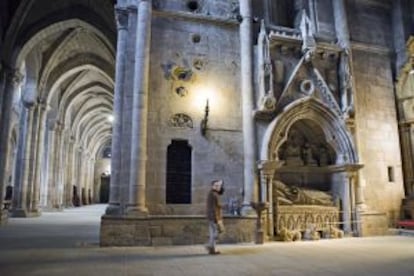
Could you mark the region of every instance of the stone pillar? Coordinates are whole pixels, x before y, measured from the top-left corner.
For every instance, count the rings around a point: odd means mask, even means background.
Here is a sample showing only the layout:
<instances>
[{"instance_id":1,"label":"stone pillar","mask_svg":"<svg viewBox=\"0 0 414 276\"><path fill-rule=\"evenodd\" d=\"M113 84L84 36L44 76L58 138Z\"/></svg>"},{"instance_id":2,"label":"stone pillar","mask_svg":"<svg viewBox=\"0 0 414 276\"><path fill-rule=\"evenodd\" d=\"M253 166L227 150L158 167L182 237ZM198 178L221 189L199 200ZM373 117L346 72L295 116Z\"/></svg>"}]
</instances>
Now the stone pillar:
<instances>
[{"instance_id":1,"label":"stone pillar","mask_svg":"<svg viewBox=\"0 0 414 276\"><path fill-rule=\"evenodd\" d=\"M40 123L41 107L37 103L33 109L32 131L30 143L30 147L27 158L28 166L30 171L25 180L28 186L28 209L31 214L36 215L40 215L37 197L39 188L36 181L37 173L36 169L37 167L37 157L39 153L38 151L39 131Z\"/></svg>"},{"instance_id":2,"label":"stone pillar","mask_svg":"<svg viewBox=\"0 0 414 276\"><path fill-rule=\"evenodd\" d=\"M48 150L47 177L47 206L45 206L49 209L57 208L57 177L56 179L57 161L58 149L57 145L58 135L58 126L56 122L48 131Z\"/></svg>"},{"instance_id":3,"label":"stone pillar","mask_svg":"<svg viewBox=\"0 0 414 276\"><path fill-rule=\"evenodd\" d=\"M90 191L88 191L88 198L89 204L93 204L95 203L94 196L95 185L94 184L94 164L95 162L93 158L91 157L89 160L89 175L88 179L89 187Z\"/></svg>"},{"instance_id":4,"label":"stone pillar","mask_svg":"<svg viewBox=\"0 0 414 276\"><path fill-rule=\"evenodd\" d=\"M350 36L347 18L345 0L339 0L337 1L332 1L334 10L335 28L339 46L343 49L341 56L339 71L340 76L341 108L345 116L347 125L354 139L354 144L356 147L356 152L360 146L356 129L357 115L355 108L355 103L354 99L355 87L353 76L352 53ZM356 208L358 212L362 212L366 209L363 193L364 195L365 179L361 171L358 171L354 179L355 185ZM363 161L359 158L358 162L362 163Z\"/></svg>"},{"instance_id":5,"label":"stone pillar","mask_svg":"<svg viewBox=\"0 0 414 276\"><path fill-rule=\"evenodd\" d=\"M138 6L137 25L136 34L135 63L134 95L133 99L132 120L131 157L131 161L129 185L129 189L128 214L138 216L147 214L146 199L145 191L146 185L147 138L148 95L149 61L150 52L151 20L151 16L152 10L151 1L147 0L141 0Z\"/></svg>"},{"instance_id":6,"label":"stone pillar","mask_svg":"<svg viewBox=\"0 0 414 276\"><path fill-rule=\"evenodd\" d=\"M36 147L36 153L34 159L34 165L33 190L31 202L31 210L34 212L40 212L39 208L40 206L40 196L42 176L43 164L44 160L43 155L44 157L44 149L45 127L45 120L47 109L45 104L39 103L37 106L38 112L37 118Z\"/></svg>"},{"instance_id":7,"label":"stone pillar","mask_svg":"<svg viewBox=\"0 0 414 276\"><path fill-rule=\"evenodd\" d=\"M351 208L352 216L351 214L352 220L352 231L355 236L362 236L362 227L361 214L365 209L365 200L362 191L362 185L366 185L359 180L358 182L358 172L349 172L348 177L350 185L351 195Z\"/></svg>"},{"instance_id":8,"label":"stone pillar","mask_svg":"<svg viewBox=\"0 0 414 276\"><path fill-rule=\"evenodd\" d=\"M72 190L74 186L75 188L76 186L77 193L73 198L75 207L76 206L78 206L82 205L81 200L80 170L81 166L81 148L76 144L78 143L74 142L75 143L74 147L73 158L72 179Z\"/></svg>"},{"instance_id":9,"label":"stone pillar","mask_svg":"<svg viewBox=\"0 0 414 276\"><path fill-rule=\"evenodd\" d=\"M68 207L72 207L73 205L72 199L73 189L73 178L74 172L73 174L74 163L74 151L75 149L73 136L69 135L69 139L67 149L67 157L65 169L66 171L65 184L66 188L65 197L65 206Z\"/></svg>"},{"instance_id":10,"label":"stone pillar","mask_svg":"<svg viewBox=\"0 0 414 276\"><path fill-rule=\"evenodd\" d=\"M89 190L93 191L92 190L92 186L93 186L91 179L91 163L92 163L90 154L87 154L86 156L85 175L85 188L86 196L85 194L86 201L88 205L92 204L92 202L90 199L90 194Z\"/></svg>"},{"instance_id":11,"label":"stone pillar","mask_svg":"<svg viewBox=\"0 0 414 276\"><path fill-rule=\"evenodd\" d=\"M336 196L340 198L341 200L342 222L342 226L343 230L346 235L350 235L352 232L352 223L351 225L352 217L352 209L351 186L352 184L349 172L345 171L341 172L337 172L334 176L333 190Z\"/></svg>"},{"instance_id":12,"label":"stone pillar","mask_svg":"<svg viewBox=\"0 0 414 276\"><path fill-rule=\"evenodd\" d=\"M27 201L28 197L28 188L29 181L28 179L31 172L29 155L30 151L32 136L33 107L29 105L24 105L21 110L20 119L19 126L20 124L19 133L17 154L16 167L20 169L16 171L15 183L13 191L13 197L12 210L13 216L18 217L25 217L29 216L28 205L29 205Z\"/></svg>"},{"instance_id":13,"label":"stone pillar","mask_svg":"<svg viewBox=\"0 0 414 276\"><path fill-rule=\"evenodd\" d=\"M10 127L10 122L12 111L13 94L20 84L22 77L17 70L5 70L5 68L0 68L4 71L2 82L0 88L1 95L0 97L1 101L0 110L0 154L0 164L0 224L6 223L7 219L7 212L3 210L4 191L4 187L5 183L8 183L8 178L6 170L7 170L8 157L6 154L9 150L10 145L9 140L11 128Z\"/></svg>"},{"instance_id":14,"label":"stone pillar","mask_svg":"<svg viewBox=\"0 0 414 276\"><path fill-rule=\"evenodd\" d=\"M56 144L56 149L57 151L55 156L56 160L55 168L56 190L56 208L60 210L61 209L63 208L63 192L64 190L63 175L63 130L64 126L60 123L59 122L58 127L56 133L57 137Z\"/></svg>"},{"instance_id":15,"label":"stone pillar","mask_svg":"<svg viewBox=\"0 0 414 276\"><path fill-rule=\"evenodd\" d=\"M121 155L122 141L121 137L122 133L122 115L124 91L125 69L127 47L128 29L128 12L126 9L116 8L116 15L118 30L116 61L114 99L114 116L112 138L111 161L111 177L110 184L109 203L105 214L120 214L120 187L121 183L120 179L121 163Z\"/></svg>"},{"instance_id":16,"label":"stone pillar","mask_svg":"<svg viewBox=\"0 0 414 276\"><path fill-rule=\"evenodd\" d=\"M242 212L245 215L250 213L250 202L255 201L255 193L254 189L256 160L256 147L254 122L252 114L254 107L253 94L252 49L253 45L252 36L252 17L251 0L240 0L240 12L242 19L239 30L240 36L241 75L240 73L241 82L243 133L244 165L244 195Z\"/></svg>"},{"instance_id":17,"label":"stone pillar","mask_svg":"<svg viewBox=\"0 0 414 276\"><path fill-rule=\"evenodd\" d=\"M264 190L264 197L262 197L264 202L268 203L268 208L266 209L267 225L267 236L271 238L274 236L274 220L273 216L274 212L273 203L273 174L271 173L264 173L263 178L264 182L263 180L264 185L262 189Z\"/></svg>"},{"instance_id":18,"label":"stone pillar","mask_svg":"<svg viewBox=\"0 0 414 276\"><path fill-rule=\"evenodd\" d=\"M79 190L78 188L80 199L81 205L86 205L86 194L85 189L86 191L85 174L86 159L85 156L85 149L84 147L80 147L79 156L79 161L78 178Z\"/></svg>"}]
</instances>

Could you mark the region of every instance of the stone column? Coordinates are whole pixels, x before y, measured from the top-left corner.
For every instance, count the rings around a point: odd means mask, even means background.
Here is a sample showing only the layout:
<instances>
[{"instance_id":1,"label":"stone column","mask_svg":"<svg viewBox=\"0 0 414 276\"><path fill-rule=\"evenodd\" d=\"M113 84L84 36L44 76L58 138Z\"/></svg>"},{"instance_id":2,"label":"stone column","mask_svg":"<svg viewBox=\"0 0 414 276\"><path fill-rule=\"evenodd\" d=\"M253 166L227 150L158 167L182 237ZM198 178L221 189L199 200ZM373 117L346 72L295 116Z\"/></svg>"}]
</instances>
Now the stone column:
<instances>
[{"instance_id":1,"label":"stone column","mask_svg":"<svg viewBox=\"0 0 414 276\"><path fill-rule=\"evenodd\" d=\"M65 207L69 207L73 206L72 200L73 188L73 182L74 154L75 147L74 146L74 141L73 136L69 135L69 141L67 150L67 154L66 169L65 167L66 173L65 184L66 188L65 199Z\"/></svg>"},{"instance_id":2,"label":"stone column","mask_svg":"<svg viewBox=\"0 0 414 276\"><path fill-rule=\"evenodd\" d=\"M265 197L263 197L264 201L264 202L268 203L268 208L266 209L267 223L267 233L268 237L273 237L274 235L274 221L273 216L274 212L273 203L273 174L265 173L263 179L264 177L264 184L265 184L263 188L264 190Z\"/></svg>"},{"instance_id":3,"label":"stone column","mask_svg":"<svg viewBox=\"0 0 414 276\"><path fill-rule=\"evenodd\" d=\"M352 233L356 236L362 236L362 229L361 212L366 209L361 207L365 205L365 201L363 195L360 190L362 185L361 181L358 181L358 173L353 171L348 173L348 176L351 194L351 213Z\"/></svg>"},{"instance_id":4,"label":"stone column","mask_svg":"<svg viewBox=\"0 0 414 276\"><path fill-rule=\"evenodd\" d=\"M111 162L111 177L110 184L109 203L105 214L120 214L120 187L121 183L120 179L121 163L121 155L122 141L121 137L122 133L122 117L124 91L125 69L127 47L128 31L128 11L125 9L117 7L116 10L116 15L118 30L117 50L116 57L115 83L114 96L114 116L112 137Z\"/></svg>"},{"instance_id":5,"label":"stone column","mask_svg":"<svg viewBox=\"0 0 414 276\"><path fill-rule=\"evenodd\" d=\"M85 151L84 147L80 147L79 150L79 165L78 174L78 182L79 188L78 190L80 198L81 205L86 205L85 188L86 190L85 175L85 168L86 164Z\"/></svg>"},{"instance_id":6,"label":"stone column","mask_svg":"<svg viewBox=\"0 0 414 276\"><path fill-rule=\"evenodd\" d=\"M37 164L36 164L38 152L39 129L40 123L41 107L37 103L33 109L32 132L31 136L29 152L27 157L28 167L30 171L25 180L28 186L28 208L29 212L33 215L40 215L38 206L38 202L39 201L35 200L38 190L36 179L37 175L36 170Z\"/></svg>"},{"instance_id":7,"label":"stone column","mask_svg":"<svg viewBox=\"0 0 414 276\"><path fill-rule=\"evenodd\" d=\"M147 214L146 199L145 191L146 185L146 172L147 150L147 127L148 105L148 89L149 67L151 28L151 18L152 8L150 0L140 0L138 8L136 36L135 61L135 72L133 105L132 114L131 159L129 186L128 214L138 216Z\"/></svg>"},{"instance_id":8,"label":"stone column","mask_svg":"<svg viewBox=\"0 0 414 276\"><path fill-rule=\"evenodd\" d=\"M338 0L336 1L332 1L334 10L335 28L339 46L343 49L341 56L339 71L340 77L340 82L341 98L340 102L343 113L344 113L347 125L354 139L355 150L357 151L360 146L356 129L357 115L355 108L354 94L355 90L353 75L352 53L350 35L347 18L345 0ZM363 212L366 208L363 195L364 193L365 181L362 172L358 170L357 175L354 179L355 183L356 208L357 208L359 212ZM363 161L359 158L358 162L362 163Z\"/></svg>"},{"instance_id":9,"label":"stone column","mask_svg":"<svg viewBox=\"0 0 414 276\"><path fill-rule=\"evenodd\" d=\"M244 215L251 213L250 202L255 201L255 193L254 189L256 160L256 147L254 122L252 114L254 108L253 93L253 72L252 63L253 55L252 49L253 45L252 36L252 19L251 0L240 0L240 12L242 19L239 30L240 36L240 45L241 67L240 76L241 80L242 108L243 122L243 138L244 160L244 192L243 207L242 211Z\"/></svg>"},{"instance_id":10,"label":"stone column","mask_svg":"<svg viewBox=\"0 0 414 276\"><path fill-rule=\"evenodd\" d=\"M91 157L89 160L89 175L88 180L90 192L88 190L88 198L89 204L93 204L95 203L94 196L95 185L94 184L94 159Z\"/></svg>"},{"instance_id":11,"label":"stone column","mask_svg":"<svg viewBox=\"0 0 414 276\"><path fill-rule=\"evenodd\" d=\"M27 198L28 200L28 179L30 172L30 160L29 156L31 144L32 136L33 107L30 105L24 105L21 110L20 119L19 126L20 124L19 133L17 154L16 167L20 169L16 171L15 183L13 191L13 197L12 210L13 216L18 217L25 217L29 216Z\"/></svg>"},{"instance_id":12,"label":"stone column","mask_svg":"<svg viewBox=\"0 0 414 276\"><path fill-rule=\"evenodd\" d=\"M86 154L85 169L85 177L84 175L85 181L85 194L86 202L89 206L91 203L91 202L89 199L89 189L91 189L91 183L90 179L91 171L91 161L90 154L88 153Z\"/></svg>"},{"instance_id":13,"label":"stone column","mask_svg":"<svg viewBox=\"0 0 414 276\"><path fill-rule=\"evenodd\" d=\"M81 198L81 185L80 181L81 155L81 149L75 141L73 156L72 180L72 190L75 186L77 191L76 198L74 196L73 200L75 200L74 206L78 206L82 205Z\"/></svg>"},{"instance_id":14,"label":"stone column","mask_svg":"<svg viewBox=\"0 0 414 276\"><path fill-rule=\"evenodd\" d=\"M47 109L45 104L40 103L37 105L38 113L37 117L36 148L36 152L34 160L34 165L33 190L31 202L31 207L30 209L34 212L40 212L39 208L40 206L40 195L42 176L44 157L43 159L44 153L44 149L45 127L45 120Z\"/></svg>"},{"instance_id":15,"label":"stone column","mask_svg":"<svg viewBox=\"0 0 414 276\"><path fill-rule=\"evenodd\" d=\"M56 182L56 165L57 145L56 147L57 141L57 125L56 123L52 126L51 126L48 132L48 149L47 153L48 157L47 166L47 203L46 208L51 209L56 208L56 199L57 201L56 195L57 191Z\"/></svg>"},{"instance_id":16,"label":"stone column","mask_svg":"<svg viewBox=\"0 0 414 276\"><path fill-rule=\"evenodd\" d=\"M352 226L351 222L352 218L352 208L351 187L352 183L349 172L343 171L344 172L339 172L334 175L333 192L334 190L335 195L341 199L342 215L343 230L346 235L350 235L352 232Z\"/></svg>"},{"instance_id":17,"label":"stone column","mask_svg":"<svg viewBox=\"0 0 414 276\"><path fill-rule=\"evenodd\" d=\"M0 224L7 222L7 215L6 211L3 211L4 190L4 186L8 179L7 172L6 173L7 168L8 158L6 154L9 150L10 145L9 140L11 128L10 127L10 122L12 111L13 94L20 84L22 77L17 70L6 70L3 68L1 69L5 72L4 77L1 84L0 90L1 94L0 99L1 99L0 112L0 154L0 164Z\"/></svg>"},{"instance_id":18,"label":"stone column","mask_svg":"<svg viewBox=\"0 0 414 276\"><path fill-rule=\"evenodd\" d=\"M64 205L64 151L64 125L60 123L59 124L58 134L57 147L58 151L56 156L57 160L56 166L57 194L57 207L58 209L62 209Z\"/></svg>"}]
</instances>

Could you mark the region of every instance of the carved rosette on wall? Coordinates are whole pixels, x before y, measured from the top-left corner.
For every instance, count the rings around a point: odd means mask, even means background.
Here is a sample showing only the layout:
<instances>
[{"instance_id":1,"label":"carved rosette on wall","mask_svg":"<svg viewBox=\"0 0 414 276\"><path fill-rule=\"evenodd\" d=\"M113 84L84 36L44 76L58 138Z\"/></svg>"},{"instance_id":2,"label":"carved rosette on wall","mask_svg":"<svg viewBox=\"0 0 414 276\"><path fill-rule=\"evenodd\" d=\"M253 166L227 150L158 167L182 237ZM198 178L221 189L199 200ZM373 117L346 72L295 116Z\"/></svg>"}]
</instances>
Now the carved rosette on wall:
<instances>
[{"instance_id":1,"label":"carved rosette on wall","mask_svg":"<svg viewBox=\"0 0 414 276\"><path fill-rule=\"evenodd\" d=\"M178 113L171 116L171 118L169 120L169 125L173 127L180 128L193 128L193 121L190 116L187 115L183 113Z\"/></svg>"}]
</instances>

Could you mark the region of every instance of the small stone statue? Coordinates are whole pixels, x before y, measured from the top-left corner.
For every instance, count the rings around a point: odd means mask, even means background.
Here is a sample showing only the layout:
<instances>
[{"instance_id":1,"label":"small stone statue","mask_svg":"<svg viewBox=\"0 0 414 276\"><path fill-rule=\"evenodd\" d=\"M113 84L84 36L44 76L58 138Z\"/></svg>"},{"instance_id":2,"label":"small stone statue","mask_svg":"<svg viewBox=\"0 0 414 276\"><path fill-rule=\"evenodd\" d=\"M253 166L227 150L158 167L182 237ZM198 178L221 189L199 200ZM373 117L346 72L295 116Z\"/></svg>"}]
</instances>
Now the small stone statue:
<instances>
[{"instance_id":1,"label":"small stone statue","mask_svg":"<svg viewBox=\"0 0 414 276\"><path fill-rule=\"evenodd\" d=\"M319 166L325 166L329 165L329 160L327 151L326 147L322 146L321 148L320 146L319 153Z\"/></svg>"},{"instance_id":2,"label":"small stone statue","mask_svg":"<svg viewBox=\"0 0 414 276\"><path fill-rule=\"evenodd\" d=\"M294 143L290 143L286 149L285 154L286 164L289 166L302 166L305 164L304 163L301 156L301 147Z\"/></svg>"},{"instance_id":3,"label":"small stone statue","mask_svg":"<svg viewBox=\"0 0 414 276\"><path fill-rule=\"evenodd\" d=\"M306 143L303 149L303 154L306 166L317 166L317 162L316 161L313 157L312 147L307 143Z\"/></svg>"},{"instance_id":4,"label":"small stone statue","mask_svg":"<svg viewBox=\"0 0 414 276\"><path fill-rule=\"evenodd\" d=\"M259 92L259 107L260 111L264 111L269 112L274 111L276 104L276 98L274 97L273 82L273 68L270 55L269 44L269 40L266 32L264 20L261 20L261 28L259 33L258 42L258 70Z\"/></svg>"}]
</instances>

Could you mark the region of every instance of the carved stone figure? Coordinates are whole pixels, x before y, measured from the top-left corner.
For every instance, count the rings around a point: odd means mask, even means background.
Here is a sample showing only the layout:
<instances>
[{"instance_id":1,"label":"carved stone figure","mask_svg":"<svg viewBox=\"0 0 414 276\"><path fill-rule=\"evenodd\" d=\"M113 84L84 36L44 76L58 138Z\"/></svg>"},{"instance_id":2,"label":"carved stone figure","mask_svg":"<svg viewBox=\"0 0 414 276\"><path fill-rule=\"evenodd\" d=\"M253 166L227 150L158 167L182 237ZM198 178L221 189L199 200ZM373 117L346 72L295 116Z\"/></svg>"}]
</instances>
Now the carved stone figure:
<instances>
[{"instance_id":1,"label":"carved stone figure","mask_svg":"<svg viewBox=\"0 0 414 276\"><path fill-rule=\"evenodd\" d=\"M317 166L317 163L313 156L313 153L311 145L310 145L307 143L306 143L303 149L303 153L305 164L308 166Z\"/></svg>"},{"instance_id":2,"label":"carved stone figure","mask_svg":"<svg viewBox=\"0 0 414 276\"><path fill-rule=\"evenodd\" d=\"M297 230L289 230L285 227L284 227L280 230L279 235L279 237L281 241L287 241L285 242L296 241L300 241L302 237L301 232Z\"/></svg>"},{"instance_id":3,"label":"carved stone figure","mask_svg":"<svg viewBox=\"0 0 414 276\"><path fill-rule=\"evenodd\" d=\"M343 230L340 229L331 225L330 225L328 229L323 232L324 238L331 238L333 239L342 238L344 237L344 233Z\"/></svg>"},{"instance_id":4,"label":"carved stone figure","mask_svg":"<svg viewBox=\"0 0 414 276\"><path fill-rule=\"evenodd\" d=\"M302 188L292 185L287 185L280 181L275 181L276 191L276 195L278 199L278 203L282 205L314 205L331 206L335 206L335 202L332 195L326 192L321 191L314 189Z\"/></svg>"},{"instance_id":5,"label":"carved stone figure","mask_svg":"<svg viewBox=\"0 0 414 276\"><path fill-rule=\"evenodd\" d=\"M341 53L340 66L340 74L341 104L342 113L347 114L353 110L353 98L352 75L350 61L351 63L350 54L350 49L346 49Z\"/></svg>"},{"instance_id":6,"label":"carved stone figure","mask_svg":"<svg viewBox=\"0 0 414 276\"><path fill-rule=\"evenodd\" d=\"M291 166L302 166L305 164L304 163L301 156L301 147L298 145L294 143L292 143L288 145L285 151L285 153L286 165Z\"/></svg>"},{"instance_id":7,"label":"carved stone figure","mask_svg":"<svg viewBox=\"0 0 414 276\"><path fill-rule=\"evenodd\" d=\"M329 165L329 158L328 153L326 147L322 146L319 149L319 165L321 166L325 166Z\"/></svg>"},{"instance_id":8,"label":"carved stone figure","mask_svg":"<svg viewBox=\"0 0 414 276\"><path fill-rule=\"evenodd\" d=\"M260 93L259 100L259 111L274 111L276 104L276 100L274 96L273 83L273 69L270 55L269 44L269 40L265 28L264 20L261 21L261 27L258 39L258 70L259 92Z\"/></svg>"},{"instance_id":9,"label":"carved stone figure","mask_svg":"<svg viewBox=\"0 0 414 276\"><path fill-rule=\"evenodd\" d=\"M304 234L304 239L307 240L318 240L320 239L320 235L316 228L316 226L312 224L311 223L305 231Z\"/></svg>"}]
</instances>

